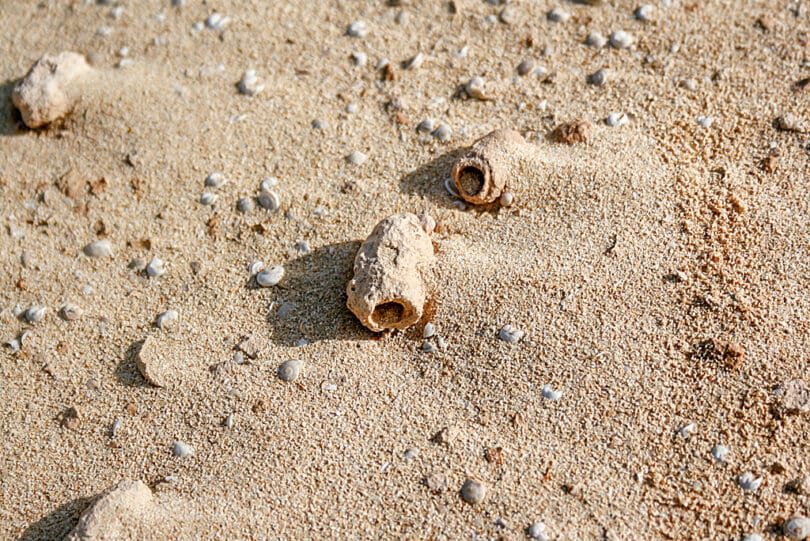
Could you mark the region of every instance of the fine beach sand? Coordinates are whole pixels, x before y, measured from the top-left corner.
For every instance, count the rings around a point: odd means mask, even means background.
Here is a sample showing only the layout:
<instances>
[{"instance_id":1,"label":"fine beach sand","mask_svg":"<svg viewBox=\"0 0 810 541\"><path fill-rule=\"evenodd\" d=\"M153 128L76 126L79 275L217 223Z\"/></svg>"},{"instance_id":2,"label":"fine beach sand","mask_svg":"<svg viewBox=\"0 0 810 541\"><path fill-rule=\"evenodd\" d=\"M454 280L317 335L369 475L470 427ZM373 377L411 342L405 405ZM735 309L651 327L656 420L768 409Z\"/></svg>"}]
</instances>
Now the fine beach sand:
<instances>
[{"instance_id":1,"label":"fine beach sand","mask_svg":"<svg viewBox=\"0 0 810 541\"><path fill-rule=\"evenodd\" d=\"M131 539L526 539L528 526L542 521L549 539L739 539L751 532L776 541L790 516L810 514L810 495L787 485L810 474L810 414L785 414L774 387L797 378L810 384L810 193L807 134L775 129L774 119L787 112L810 124L810 85L796 85L809 75L810 7L805 2L658 0L652 23L634 18L635 2L612 0L598 6L555 0L512 0L507 8L478 0L413 0L392 8L386 1L225 1L120 0L107 5L81 0L2 0L0 11L0 341L26 332L21 351L0 348L0 539L61 539L98 495L122 479L141 479L155 491L154 513L128 526ZM400 211L434 216L437 263L425 320L405 332L375 334L362 327L344 304L355 252L377 222ZM498 127L519 130L530 146L509 186L516 199L510 208L460 208L444 186L454 159L475 140ZM94 69L70 115L42 130L28 130L11 102L12 87L41 55L67 50L85 54ZM143 379L134 362L141 342L152 335L168 345L172 386L158 389ZM264 177L277 177L281 211L237 212L238 198L256 195ZM594 124L588 142L566 146L547 137L557 124L582 119ZM253 260L286 267L285 280L276 287L257 288L247 269ZM588 33L631 32L631 49L585 46ZM212 206L199 204L206 177L215 170L229 179ZM164 259L168 271L156 279L128 268L135 257ZM483 503L467 504L458 493L467 478L481 480L489 490ZM255 69L265 88L256 96L241 95L236 86L246 69ZM474 76L484 77L490 102L464 98L460 88ZM69 200L58 182L69 171L87 180L86 192ZM426 117L453 128L447 143L415 129ZM288 358L305 361L300 379L284 384L275 371ZM81 248L100 237L112 242L112 258L87 258ZM430 320L447 346L424 353L422 328ZM238 364L233 353L246 337L258 344L257 358ZM215 11L231 18L224 30L191 28ZM14 312L35 305L48 308L44 320L31 325ZM553 76L517 75L516 66L529 57ZM172 331L155 328L156 317L171 308L180 314ZM506 323L527 332L517 344L497 339ZM81 307L84 317L68 322L57 314L66 301ZM763 480L757 491L743 491L737 479L748 471ZM588 75L603 67L610 71L606 85L587 84ZM365 21L369 35L351 38L345 30L354 21ZM628 124L610 128L603 120L612 112L626 112ZM193 455L178 459L171 450L177 439L193 447ZM558 6L572 15L565 22L550 22L545 13ZM385 81L375 65L388 57L396 78ZM722 356L721 340L745 351L743 357ZM541 397L546 383L563 393L557 401ZM429 489L426 477L447 478L444 490ZM401 64L421 52L425 62L407 71ZM357 166L345 160L355 150L369 157ZM730 450L724 462L711 456L717 444ZM79 411L79 423L62 422L69 407ZM447 426L454 437L440 444L433 437ZM366 53L367 65L354 66L352 52ZM115 68L126 45L131 64Z\"/></svg>"}]
</instances>

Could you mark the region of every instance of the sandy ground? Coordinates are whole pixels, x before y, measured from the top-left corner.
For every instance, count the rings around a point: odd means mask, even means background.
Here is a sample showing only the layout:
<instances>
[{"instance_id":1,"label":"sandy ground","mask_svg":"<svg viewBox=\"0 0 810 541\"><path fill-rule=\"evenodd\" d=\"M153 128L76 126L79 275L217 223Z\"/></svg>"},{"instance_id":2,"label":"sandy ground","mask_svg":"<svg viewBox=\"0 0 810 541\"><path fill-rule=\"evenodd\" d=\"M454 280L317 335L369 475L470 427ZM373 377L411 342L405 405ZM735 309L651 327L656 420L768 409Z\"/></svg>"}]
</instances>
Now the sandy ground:
<instances>
[{"instance_id":1,"label":"sandy ground","mask_svg":"<svg viewBox=\"0 0 810 541\"><path fill-rule=\"evenodd\" d=\"M658 1L652 23L635 19L633 2L611 0L600 6L551 1L512 1L501 23L502 6L475 0L414 0L396 8L380 1L186 2L120 0L116 6L83 1L4 0L0 6L0 339L9 340L28 330L21 351L0 350L0 538L58 539L71 529L92 499L122 478L140 479L152 486L160 511L149 521L130 525L132 538L320 539L525 539L527 526L542 520L550 539L737 539L750 532L779 540L785 518L810 512L810 495L788 489L790 481L810 473L810 415L784 415L773 386L806 375L810 342L810 197L807 135L774 129L774 119L787 111L810 122L810 91L794 85L809 74L810 5L800 1ZM429 213L437 219L435 284L425 322L406 332L373 335L344 306L355 250L380 219L404 211ZM453 159L474 140L499 126L520 130L533 149L511 186L516 201L510 209L461 209L444 187ZM66 50L87 54L95 71L69 117L37 132L26 129L10 101L12 86L41 54ZM174 386L162 390L143 380L134 363L140 342L153 334L170 343ZM263 177L277 177L282 211L237 212L237 199L256 194ZM558 123L579 118L594 124L587 144L556 144L546 136ZM286 266L286 278L277 288L256 288L246 268L256 259ZM635 39L630 50L584 45L589 32L629 31ZM217 170L228 179L213 207L198 203L206 176ZM457 90L473 76L485 77L492 101L461 99ZM487 499L475 506L461 500L458 489L471 476L488 486ZM127 266L135 257L166 260L167 274L153 279ZM71 170L88 180L87 192L69 200L57 181ZM306 361L300 380L286 385L275 376L279 363L294 358ZM445 143L415 128L426 117L452 126L453 138ZM447 344L443 351L423 353L422 325L429 319ZM252 67L266 88L253 98L239 93L235 84ZM261 345L257 360L235 362L234 349L247 336ZM103 237L113 244L112 258L84 257L83 245ZM33 325L14 315L16 307L47 306L45 319ZM529 57L554 76L517 76L516 65ZM231 18L224 30L192 29L214 11ZM169 308L181 315L173 332L156 329L155 318ZM527 331L518 344L498 340L498 330L507 323ZM723 340L745 350L744 357L724 357L706 341ZM65 301L82 307L83 318L67 322L56 314ZM764 480L757 491L742 490L737 478L748 471ZM587 85L587 76L602 67L611 70L607 85ZM610 112L626 112L631 122L615 129L603 122ZM194 446L194 455L177 459L171 450L175 439ZM347 26L362 19L370 32L363 38L347 36ZM566 22L549 22L545 13L558 6L572 15ZM375 66L387 56L396 79L384 81ZM555 402L540 395L546 383L564 392ZM422 52L423 65L406 71L400 63ZM424 481L446 476L446 490L432 491ZM446 426L454 433L449 444L431 441ZM369 156L361 166L345 162L353 150ZM730 450L724 463L711 456L716 444ZM79 411L79 423L61 421L71 406ZM367 54L366 66L353 65L352 51ZM117 69L122 46L133 62ZM712 116L711 127L698 125L699 115Z\"/></svg>"}]
</instances>

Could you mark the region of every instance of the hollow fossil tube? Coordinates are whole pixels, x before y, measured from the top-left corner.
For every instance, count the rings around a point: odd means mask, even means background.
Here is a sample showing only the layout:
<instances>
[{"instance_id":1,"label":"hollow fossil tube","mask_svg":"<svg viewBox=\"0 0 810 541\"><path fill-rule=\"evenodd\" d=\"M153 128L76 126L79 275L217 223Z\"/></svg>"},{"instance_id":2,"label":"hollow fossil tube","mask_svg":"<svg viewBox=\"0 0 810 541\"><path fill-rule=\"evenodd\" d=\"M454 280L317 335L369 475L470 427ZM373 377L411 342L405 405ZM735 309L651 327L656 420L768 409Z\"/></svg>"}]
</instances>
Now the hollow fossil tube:
<instances>
[{"instance_id":1,"label":"hollow fossil tube","mask_svg":"<svg viewBox=\"0 0 810 541\"><path fill-rule=\"evenodd\" d=\"M458 158L453 165L452 176L456 189L461 197L466 201L473 204L485 204L494 202L499 198L507 185L512 175L516 147L522 145L526 142L519 133L513 130L501 129L492 132L475 142L468 151Z\"/></svg>"},{"instance_id":2,"label":"hollow fossil tube","mask_svg":"<svg viewBox=\"0 0 810 541\"><path fill-rule=\"evenodd\" d=\"M388 329L404 329L419 321L422 315L427 293L429 274L435 259L431 237L423 228L417 215L404 213L390 216L379 223L361 246L355 258L353 277L347 287L347 306L368 329L378 332Z\"/></svg>"}]
</instances>

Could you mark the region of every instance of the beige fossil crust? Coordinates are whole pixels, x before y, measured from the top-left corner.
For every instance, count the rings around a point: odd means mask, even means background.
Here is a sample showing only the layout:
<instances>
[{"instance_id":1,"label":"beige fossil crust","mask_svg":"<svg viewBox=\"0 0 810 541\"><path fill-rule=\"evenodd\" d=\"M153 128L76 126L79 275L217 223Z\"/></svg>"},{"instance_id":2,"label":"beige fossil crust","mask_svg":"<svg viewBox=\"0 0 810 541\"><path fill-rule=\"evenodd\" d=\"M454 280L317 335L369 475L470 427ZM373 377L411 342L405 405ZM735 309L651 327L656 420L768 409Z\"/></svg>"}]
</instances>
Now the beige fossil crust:
<instances>
[{"instance_id":1,"label":"beige fossil crust","mask_svg":"<svg viewBox=\"0 0 810 541\"><path fill-rule=\"evenodd\" d=\"M461 197L467 202L478 205L491 203L497 200L503 193L514 173L514 164L525 141L519 132L507 129L500 129L492 132L475 142L470 149L457 159L453 165L452 176L456 189Z\"/></svg>"},{"instance_id":2,"label":"beige fossil crust","mask_svg":"<svg viewBox=\"0 0 810 541\"><path fill-rule=\"evenodd\" d=\"M83 513L74 529L66 536L65 541L96 541L128 538L128 533L141 519L154 504L153 495L149 487L140 480L122 480L106 492L89 508Z\"/></svg>"},{"instance_id":3,"label":"beige fossil crust","mask_svg":"<svg viewBox=\"0 0 810 541\"><path fill-rule=\"evenodd\" d=\"M66 115L71 109L80 92L78 81L91 70L84 57L76 53L66 51L53 55L45 54L32 66L24 78L16 84L12 92L12 103L20 110L24 123L32 129L44 126Z\"/></svg>"},{"instance_id":4,"label":"beige fossil crust","mask_svg":"<svg viewBox=\"0 0 810 541\"><path fill-rule=\"evenodd\" d=\"M368 329L377 332L392 329L404 329L419 321L422 315L427 293L431 268L436 261L430 236L423 228L417 215L405 213L390 216L379 223L359 249L354 262L354 275L347 287L347 306Z\"/></svg>"}]
</instances>

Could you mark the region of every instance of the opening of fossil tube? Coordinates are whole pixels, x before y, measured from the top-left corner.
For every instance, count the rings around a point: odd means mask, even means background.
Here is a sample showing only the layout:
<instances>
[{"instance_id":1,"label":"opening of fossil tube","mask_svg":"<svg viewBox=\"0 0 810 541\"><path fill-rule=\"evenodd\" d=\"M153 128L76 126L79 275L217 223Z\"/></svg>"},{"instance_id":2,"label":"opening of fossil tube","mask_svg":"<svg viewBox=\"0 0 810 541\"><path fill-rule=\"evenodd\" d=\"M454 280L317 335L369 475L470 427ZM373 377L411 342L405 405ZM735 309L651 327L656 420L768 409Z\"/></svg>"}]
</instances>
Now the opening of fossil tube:
<instances>
[{"instance_id":1,"label":"opening of fossil tube","mask_svg":"<svg viewBox=\"0 0 810 541\"><path fill-rule=\"evenodd\" d=\"M389 327L399 322L404 317L405 309L403 305L397 302L386 302L376 306L373 311L370 319L380 326Z\"/></svg>"},{"instance_id":2,"label":"opening of fossil tube","mask_svg":"<svg viewBox=\"0 0 810 541\"><path fill-rule=\"evenodd\" d=\"M484 173L479 169L475 167L466 167L459 172L458 179L460 188L467 196L474 196L480 193L484 186Z\"/></svg>"}]
</instances>

